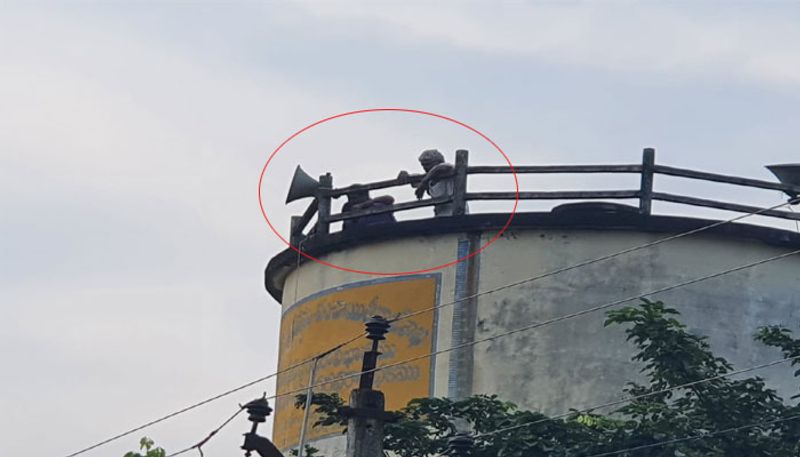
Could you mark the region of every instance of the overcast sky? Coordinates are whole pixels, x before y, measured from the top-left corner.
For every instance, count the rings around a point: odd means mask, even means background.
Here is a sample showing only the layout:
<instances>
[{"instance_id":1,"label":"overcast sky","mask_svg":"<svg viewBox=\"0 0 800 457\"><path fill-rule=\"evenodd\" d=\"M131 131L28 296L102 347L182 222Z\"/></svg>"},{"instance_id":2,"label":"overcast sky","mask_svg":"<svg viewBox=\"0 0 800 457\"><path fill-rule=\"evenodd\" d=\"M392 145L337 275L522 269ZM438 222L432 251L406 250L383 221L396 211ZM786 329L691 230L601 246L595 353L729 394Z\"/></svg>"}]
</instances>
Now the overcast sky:
<instances>
[{"instance_id":1,"label":"overcast sky","mask_svg":"<svg viewBox=\"0 0 800 457\"><path fill-rule=\"evenodd\" d=\"M285 246L267 229L257 205L257 180L268 154L287 136L310 122L342 111L390 106L428 110L461 119L492 137L517 164L638 163L642 147L655 146L659 163L771 180L763 164L800 161L800 6L797 2L657 3L575 2L514 3L312 2L272 3L112 2L4 4L0 8L0 283L3 317L0 321L0 412L0 456L63 456L139 424L275 370L279 307L263 290L263 266ZM417 170L416 157L423 148L438 147L451 156L454 148L469 148L473 164L501 164L501 157L472 133L441 121L399 114L382 114L334 121L289 144L267 172L263 189L268 213L285 234L289 215L301 211L304 203L283 207L288 178L298 162L314 176L330 170L339 185L394 177L399 169ZM113 457L134 449L145 433L172 452L194 444L241 404L275 387L265 383L86 454ZM662 179L660 188L757 205L779 204L781 194L714 186L693 186ZM207 456L235 455L248 424L241 417L205 447ZM507 178L483 183L498 190L512 190ZM685 209L657 204L656 211L687 214ZM636 182L596 182L622 189ZM543 187L560 183L542 178ZM412 198L410 188L397 198Z\"/></svg>"}]
</instances>

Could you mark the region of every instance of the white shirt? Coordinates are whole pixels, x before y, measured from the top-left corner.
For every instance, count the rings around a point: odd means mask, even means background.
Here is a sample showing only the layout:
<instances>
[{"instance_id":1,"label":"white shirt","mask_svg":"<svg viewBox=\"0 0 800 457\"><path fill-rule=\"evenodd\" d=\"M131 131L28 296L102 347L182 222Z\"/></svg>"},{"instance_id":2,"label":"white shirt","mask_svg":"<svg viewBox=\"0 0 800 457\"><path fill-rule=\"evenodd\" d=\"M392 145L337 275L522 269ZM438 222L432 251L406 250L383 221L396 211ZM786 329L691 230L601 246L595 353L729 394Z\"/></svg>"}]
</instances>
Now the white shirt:
<instances>
[{"instance_id":1,"label":"white shirt","mask_svg":"<svg viewBox=\"0 0 800 457\"><path fill-rule=\"evenodd\" d=\"M433 199L445 197L452 197L454 193L454 179L453 177L429 182L428 193ZM434 212L436 216L449 216L453 215L454 205L451 201L450 203L438 204L434 206ZM465 214L468 214L468 208L465 208Z\"/></svg>"}]
</instances>

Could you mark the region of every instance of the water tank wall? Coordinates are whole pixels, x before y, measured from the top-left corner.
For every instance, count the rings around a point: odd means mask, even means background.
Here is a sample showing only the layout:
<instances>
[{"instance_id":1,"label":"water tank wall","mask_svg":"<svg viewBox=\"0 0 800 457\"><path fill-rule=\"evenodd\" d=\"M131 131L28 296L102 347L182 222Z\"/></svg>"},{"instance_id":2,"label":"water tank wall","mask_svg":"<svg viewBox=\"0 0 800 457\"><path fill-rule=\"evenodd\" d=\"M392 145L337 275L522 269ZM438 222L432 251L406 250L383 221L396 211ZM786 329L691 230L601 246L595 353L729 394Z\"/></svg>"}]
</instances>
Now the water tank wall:
<instances>
[{"instance_id":1,"label":"water tank wall","mask_svg":"<svg viewBox=\"0 0 800 457\"><path fill-rule=\"evenodd\" d=\"M598 312L504 337L463 350L438 355L430 361L429 396L487 393L551 415L618 399L626 382L640 378L640 366L629 361L634 349L625 340L622 327L603 327L605 312ZM501 290L439 309L429 322L432 352L466 341L483 338L620 299L787 252L793 246L774 246L752 237L698 234L544 279ZM800 256L796 256L652 296L681 311L683 320L692 332L707 336L714 350L741 369L781 357L780 353L754 342L751 335L762 325L782 324L798 328ZM526 228L509 230L493 245L469 262L424 276L437 282L434 306L468 296L470 291L490 290L566 266L662 238L664 233L609 229ZM353 265L374 270L418 269L421 258L444 264L464 252L464 247L494 235L493 231L400 238L356 246L324 255L323 260L339 265ZM282 300L285 317L294 303L337 292L343 288L402 283L403 278L368 277L308 262L285 276ZM777 366L759 373L787 399L797 389L789 367ZM314 442L336 455L342 448L342 437Z\"/></svg>"}]
</instances>

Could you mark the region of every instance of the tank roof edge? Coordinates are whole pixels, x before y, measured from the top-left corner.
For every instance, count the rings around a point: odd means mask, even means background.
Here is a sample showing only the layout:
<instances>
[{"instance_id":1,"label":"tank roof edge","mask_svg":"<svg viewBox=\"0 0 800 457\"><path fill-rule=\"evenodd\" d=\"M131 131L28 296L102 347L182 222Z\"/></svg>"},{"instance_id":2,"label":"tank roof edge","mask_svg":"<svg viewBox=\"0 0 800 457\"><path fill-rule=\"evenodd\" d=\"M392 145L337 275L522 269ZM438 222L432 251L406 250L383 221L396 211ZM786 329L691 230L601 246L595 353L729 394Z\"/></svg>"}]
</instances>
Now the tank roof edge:
<instances>
[{"instance_id":1,"label":"tank roof edge","mask_svg":"<svg viewBox=\"0 0 800 457\"><path fill-rule=\"evenodd\" d=\"M325 236L309 238L303 245L304 250L314 257L369 243L414 236L436 235L482 231L503 227L509 218L508 213L488 213L405 221L380 226L379 231L376 226L333 233ZM607 212L558 211L554 212L533 212L516 214L508 229L551 229L632 231L651 233L679 233L707 226L719 221L681 216L662 216L646 215L630 212ZM726 237L752 239L774 246L800 247L800 234L784 229L740 223L728 223L710 229L707 233ZM288 275L297 266L298 254L294 249L287 248L271 258L265 269L265 288L276 301L282 302L283 283ZM304 257L300 257L300 264L310 261Z\"/></svg>"}]
</instances>

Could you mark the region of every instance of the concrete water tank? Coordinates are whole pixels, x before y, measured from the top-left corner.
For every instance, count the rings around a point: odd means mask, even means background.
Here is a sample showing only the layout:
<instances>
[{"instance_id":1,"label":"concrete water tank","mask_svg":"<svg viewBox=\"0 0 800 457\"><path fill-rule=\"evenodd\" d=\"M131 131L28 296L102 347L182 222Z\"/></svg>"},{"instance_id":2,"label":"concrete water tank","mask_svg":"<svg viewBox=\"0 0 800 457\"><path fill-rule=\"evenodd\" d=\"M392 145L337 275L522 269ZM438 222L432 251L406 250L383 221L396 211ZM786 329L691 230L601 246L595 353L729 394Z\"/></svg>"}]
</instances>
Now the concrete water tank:
<instances>
[{"instance_id":1,"label":"concrete water tank","mask_svg":"<svg viewBox=\"0 0 800 457\"><path fill-rule=\"evenodd\" d=\"M373 276L334 269L306 259L288 249L271 258L266 271L266 289L282 306L279 370L314 356L359 332L368 316L419 313L394 325L385 340L379 366L415 359L376 373L377 387L385 392L388 410L402 407L409 399L424 396L460 397L481 393L493 394L528 408L556 414L621 398L624 383L639 378L641 367L631 362L632 348L625 340L622 327L604 328L604 312L594 312L430 357L425 355L611 302L800 249L800 235L784 229L729 222L704 231L596 263L529 282L524 280L589 260L713 224L709 219L654 215L640 207L598 202L560 205L547 212L517 213L508 229L486 250L456 265L439 270L399 276ZM752 341L758 325L800 323L800 256L792 256L651 296L679 309L691 331L707 336L713 348L741 369L781 357L779 353ZM506 223L509 214L471 214L400 222L306 238L304 249L325 262L370 271L404 271L420 269L420 265L442 265L477 249ZM339 380L319 387L316 391L338 392L345 400L359 379L341 377L358 373L367 341L362 339L319 360L316 383ZM277 399L273 441L283 450L297 445L302 417L291 395ZM308 383L310 363L278 376L278 394L303 389ZM796 382L784 365L759 372L787 398L796 391ZM309 430L309 442L337 456L343 448L343 438L334 430Z\"/></svg>"}]
</instances>

